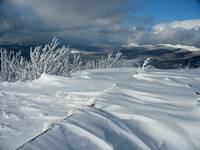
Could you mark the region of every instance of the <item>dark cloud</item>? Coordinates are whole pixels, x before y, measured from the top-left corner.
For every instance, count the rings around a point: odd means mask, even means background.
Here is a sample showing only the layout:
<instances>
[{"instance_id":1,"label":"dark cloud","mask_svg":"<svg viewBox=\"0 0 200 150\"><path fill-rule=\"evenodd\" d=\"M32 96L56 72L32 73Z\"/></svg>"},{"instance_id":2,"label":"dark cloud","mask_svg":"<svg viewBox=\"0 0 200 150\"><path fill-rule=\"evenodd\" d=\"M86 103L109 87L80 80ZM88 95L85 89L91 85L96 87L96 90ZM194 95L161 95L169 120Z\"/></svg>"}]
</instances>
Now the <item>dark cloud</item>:
<instances>
[{"instance_id":1,"label":"dark cloud","mask_svg":"<svg viewBox=\"0 0 200 150\"><path fill-rule=\"evenodd\" d=\"M60 36L66 39L72 37L79 39L84 39L94 41L93 39L100 39L104 40L105 37L115 38L116 34L115 32L119 32L119 30L124 30L128 28L128 25L121 26L128 17L126 10L128 0L83 0L48 0L48 4L46 0L8 0L3 2L1 10L4 18L5 19L1 19L1 24L0 28L1 40L4 38L4 40L9 39L14 39L10 36L16 37L15 34L20 37L16 39L20 41L26 40L37 39L37 40L44 39L48 39L44 36ZM1 29L6 32L2 33ZM112 40L111 38L106 41ZM132 9L134 10L134 4ZM104 32L105 29L108 32ZM118 28L117 31L114 29Z\"/></svg>"},{"instance_id":2,"label":"dark cloud","mask_svg":"<svg viewBox=\"0 0 200 150\"><path fill-rule=\"evenodd\" d=\"M46 37L49 41L49 38L52 38L51 34L55 31L57 31L57 29L51 28L46 27L41 21L36 19L36 16L29 11L26 7L20 7L16 5L14 5L8 1L2 1L0 4L0 43L16 43L37 40L39 41Z\"/></svg>"},{"instance_id":3,"label":"dark cloud","mask_svg":"<svg viewBox=\"0 0 200 150\"><path fill-rule=\"evenodd\" d=\"M200 31L198 26L200 23L198 19L194 20L178 22L167 23L155 25L154 19L150 16L136 16L137 12L142 6L138 4L138 0L130 1L132 0L48 0L48 2L45 0L0 0L0 42L19 42L32 41L45 42L50 40L54 35L69 44L76 43L74 44L97 46L118 46L123 44L132 43L150 44L159 43L169 43L195 45L199 44Z\"/></svg>"},{"instance_id":4,"label":"dark cloud","mask_svg":"<svg viewBox=\"0 0 200 150\"><path fill-rule=\"evenodd\" d=\"M68 27L91 26L104 26L109 25L120 20L123 13L121 13L121 5L127 0L114 0L116 1L110 0L72 0L74 1L68 0L48 0L48 4L46 0L21 0L19 3L18 0L14 0L17 5L26 6L30 7L38 16L41 20L41 21L50 25L64 28Z\"/></svg>"}]
</instances>

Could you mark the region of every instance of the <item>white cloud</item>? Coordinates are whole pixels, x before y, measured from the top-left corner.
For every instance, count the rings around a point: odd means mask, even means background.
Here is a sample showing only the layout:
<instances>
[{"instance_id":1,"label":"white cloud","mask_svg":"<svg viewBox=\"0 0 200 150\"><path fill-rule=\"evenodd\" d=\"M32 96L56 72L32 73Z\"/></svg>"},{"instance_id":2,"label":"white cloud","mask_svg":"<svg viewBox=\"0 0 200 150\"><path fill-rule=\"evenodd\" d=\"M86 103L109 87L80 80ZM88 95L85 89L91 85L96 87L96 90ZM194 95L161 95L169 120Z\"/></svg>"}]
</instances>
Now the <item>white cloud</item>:
<instances>
[{"instance_id":1,"label":"white cloud","mask_svg":"<svg viewBox=\"0 0 200 150\"><path fill-rule=\"evenodd\" d=\"M194 30L199 30L200 26L200 19L195 19L197 20L192 20L176 21L170 22L168 23L158 24L153 27L153 34L162 34L160 33L168 31L173 30L171 31L179 29L189 30L196 29Z\"/></svg>"},{"instance_id":2,"label":"white cloud","mask_svg":"<svg viewBox=\"0 0 200 150\"><path fill-rule=\"evenodd\" d=\"M133 32L132 33L132 34L127 36L128 38L127 43L132 43L145 44L149 45L148 44L156 45L154 44L162 44L164 43L176 45L186 45L200 47L200 19L196 19L194 20L190 20L176 21L159 24L154 25L150 30L144 28L144 30L137 30Z\"/></svg>"},{"instance_id":3,"label":"white cloud","mask_svg":"<svg viewBox=\"0 0 200 150\"><path fill-rule=\"evenodd\" d=\"M165 43L174 44L191 45L200 47L200 19L192 20L176 21L154 25L152 28L150 25L133 23L135 18L131 18L128 14L125 6L129 0L47 0L23 0L4 0L4 4L9 4L9 9L4 9L0 10L0 32L1 36L8 40L17 37L17 40L37 40L35 41L44 40L53 36L57 36L57 37L73 43L82 43L86 45L98 44L101 45L118 45L130 43L149 44L156 44ZM2 15L4 19L1 19Z\"/></svg>"},{"instance_id":4,"label":"white cloud","mask_svg":"<svg viewBox=\"0 0 200 150\"><path fill-rule=\"evenodd\" d=\"M195 19L197 20L193 20L175 21L166 23L158 24L154 26L153 26L151 31L146 33L146 37L148 38L139 39L141 40L140 43L143 42L147 44L156 44L165 43L174 44L191 45L195 46L200 47L200 19Z\"/></svg>"}]
</instances>

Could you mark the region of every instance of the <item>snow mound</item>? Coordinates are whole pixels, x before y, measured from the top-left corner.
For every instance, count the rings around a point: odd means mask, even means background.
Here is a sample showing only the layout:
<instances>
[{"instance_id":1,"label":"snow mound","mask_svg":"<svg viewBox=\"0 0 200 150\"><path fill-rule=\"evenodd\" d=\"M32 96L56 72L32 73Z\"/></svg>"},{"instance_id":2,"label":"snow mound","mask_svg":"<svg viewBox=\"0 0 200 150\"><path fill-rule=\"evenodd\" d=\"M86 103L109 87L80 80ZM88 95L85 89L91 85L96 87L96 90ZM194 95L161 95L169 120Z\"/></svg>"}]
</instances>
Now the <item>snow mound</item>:
<instances>
[{"instance_id":1,"label":"snow mound","mask_svg":"<svg viewBox=\"0 0 200 150\"><path fill-rule=\"evenodd\" d=\"M77 73L77 76L70 78L60 77L44 74L37 80L33 81L23 82L17 82L13 83L5 82L0 83L0 150L11 150L15 149L26 142L30 140L44 131L54 126L55 123L60 121L70 115L78 108L80 108L86 105L93 105L97 97L102 93L108 88L112 86L115 81L110 82L93 79L91 78L88 82L88 79L83 79L79 73Z\"/></svg>"},{"instance_id":2,"label":"snow mound","mask_svg":"<svg viewBox=\"0 0 200 150\"><path fill-rule=\"evenodd\" d=\"M41 150L46 149L51 150L60 149L91 150L95 149L106 150L112 149L119 150L141 149L146 150L196 150L200 149L200 132L199 128L200 124L200 110L199 106L200 94L200 78L199 76L200 70L154 70L150 72L140 72L136 69L116 69L90 71L90 79L81 78L82 72L78 72L70 81L78 80L84 82L84 87L74 84L73 88L77 87L82 87L86 93L92 90L87 87L91 85L93 90L97 90L100 86L103 90L97 94L94 99L94 95L90 96L88 103L92 106L84 106L77 108L73 114L61 121L56 122L50 129L30 141L19 147L19 150L28 149ZM79 95L85 94L80 92Z\"/></svg>"}]
</instances>

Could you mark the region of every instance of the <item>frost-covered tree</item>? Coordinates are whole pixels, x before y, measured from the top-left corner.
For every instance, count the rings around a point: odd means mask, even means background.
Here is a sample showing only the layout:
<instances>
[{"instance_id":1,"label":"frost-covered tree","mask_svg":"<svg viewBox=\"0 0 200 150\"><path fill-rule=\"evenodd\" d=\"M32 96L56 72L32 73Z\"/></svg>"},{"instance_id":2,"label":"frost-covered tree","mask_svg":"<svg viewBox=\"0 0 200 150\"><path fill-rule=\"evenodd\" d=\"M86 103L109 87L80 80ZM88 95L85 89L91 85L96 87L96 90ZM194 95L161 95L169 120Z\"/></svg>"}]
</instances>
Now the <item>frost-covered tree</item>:
<instances>
[{"instance_id":1,"label":"frost-covered tree","mask_svg":"<svg viewBox=\"0 0 200 150\"><path fill-rule=\"evenodd\" d=\"M29 76L31 68L30 62L29 62L22 57L20 52L16 53L12 51L9 51L9 52L5 49L1 49L0 52L0 80L3 81L14 81L21 80L23 81L29 78Z\"/></svg>"},{"instance_id":2,"label":"frost-covered tree","mask_svg":"<svg viewBox=\"0 0 200 150\"><path fill-rule=\"evenodd\" d=\"M0 81L7 81L30 80L37 79L42 75L40 74L45 73L53 75L65 76L69 76L74 72L80 69L82 63L80 55L78 54L71 53L71 50L68 46L67 48L63 46L62 49L58 47L59 43L57 39L55 38L54 38L51 43L44 46L45 47L39 46L34 47L36 48L31 48L30 51L30 60L28 61L23 57L22 57L20 52L16 53L12 51L8 51L5 49L1 49L0 52Z\"/></svg>"},{"instance_id":3,"label":"frost-covered tree","mask_svg":"<svg viewBox=\"0 0 200 150\"><path fill-rule=\"evenodd\" d=\"M50 44L48 44L43 48L40 46L38 46L33 49L31 47L30 54L32 69L32 73L35 79L36 79L43 73L48 73L46 74L65 76L70 76L71 73L78 70L80 67L82 62L79 54L75 54L71 53L71 50L68 46L67 49L64 45L62 48L58 48L59 43L57 39L55 37Z\"/></svg>"},{"instance_id":4,"label":"frost-covered tree","mask_svg":"<svg viewBox=\"0 0 200 150\"><path fill-rule=\"evenodd\" d=\"M146 69L153 67L149 64L151 63L153 59L150 57L148 58L146 58L143 63L141 68L144 73L146 71L144 70L148 70Z\"/></svg>"},{"instance_id":5,"label":"frost-covered tree","mask_svg":"<svg viewBox=\"0 0 200 150\"><path fill-rule=\"evenodd\" d=\"M66 76L71 76L72 73L81 69L110 68L117 67L121 67L125 64L125 60L120 52L116 53L117 54L110 53L106 56L92 60L87 60L83 67L81 56L77 53L73 53L71 48L63 46L64 47L59 48L59 44L58 39L54 38L51 43L44 46L45 47L39 46L30 49L30 60L27 60L23 57L22 57L20 52L16 53L12 51L8 51L5 49L0 49L0 81L16 81L21 80L21 81L38 79L44 72L51 75Z\"/></svg>"},{"instance_id":6,"label":"frost-covered tree","mask_svg":"<svg viewBox=\"0 0 200 150\"><path fill-rule=\"evenodd\" d=\"M151 57L149 57L145 59L144 60L142 63L137 62L139 63L136 64L139 72L146 72L148 69L153 68L154 68L151 64L153 60Z\"/></svg>"},{"instance_id":7,"label":"frost-covered tree","mask_svg":"<svg viewBox=\"0 0 200 150\"><path fill-rule=\"evenodd\" d=\"M86 68L88 69L92 69L107 68L112 68L123 67L125 65L126 61L122 56L122 53L118 52L115 54L112 53L114 52L110 52L110 53L107 54L109 55L103 56L100 58L99 58L92 60L87 60L86 64Z\"/></svg>"}]
</instances>

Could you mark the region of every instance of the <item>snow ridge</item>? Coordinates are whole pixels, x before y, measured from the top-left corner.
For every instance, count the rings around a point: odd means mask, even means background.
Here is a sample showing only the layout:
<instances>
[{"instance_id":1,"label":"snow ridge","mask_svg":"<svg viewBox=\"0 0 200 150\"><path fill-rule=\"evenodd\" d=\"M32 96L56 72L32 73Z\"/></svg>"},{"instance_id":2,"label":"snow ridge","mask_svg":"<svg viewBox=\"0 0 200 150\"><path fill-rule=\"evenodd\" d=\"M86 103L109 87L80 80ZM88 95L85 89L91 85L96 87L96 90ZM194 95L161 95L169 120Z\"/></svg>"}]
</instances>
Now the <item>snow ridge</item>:
<instances>
[{"instance_id":1,"label":"snow ridge","mask_svg":"<svg viewBox=\"0 0 200 150\"><path fill-rule=\"evenodd\" d=\"M129 70L124 69L116 70L113 69L108 71L104 70L98 71L93 71L90 75L88 82L91 80L112 82L117 84L112 84L113 86L98 96L95 101L95 105L82 107L66 119L58 123L50 130L36 139L26 144L19 149L50 149L77 149L90 150L95 149L100 150L108 149L125 150L134 149L151 150L149 149L162 150L168 149L173 150L196 150L200 148L199 139L200 141L200 131L198 130L200 123L199 106L197 105L198 99L198 95L200 78L198 76L200 70L168 70L167 72L162 70L156 70L149 72L140 72L132 74L138 70Z\"/></svg>"}]
</instances>

